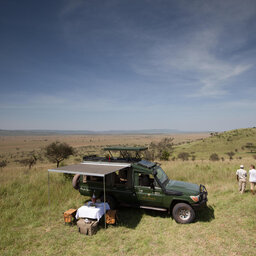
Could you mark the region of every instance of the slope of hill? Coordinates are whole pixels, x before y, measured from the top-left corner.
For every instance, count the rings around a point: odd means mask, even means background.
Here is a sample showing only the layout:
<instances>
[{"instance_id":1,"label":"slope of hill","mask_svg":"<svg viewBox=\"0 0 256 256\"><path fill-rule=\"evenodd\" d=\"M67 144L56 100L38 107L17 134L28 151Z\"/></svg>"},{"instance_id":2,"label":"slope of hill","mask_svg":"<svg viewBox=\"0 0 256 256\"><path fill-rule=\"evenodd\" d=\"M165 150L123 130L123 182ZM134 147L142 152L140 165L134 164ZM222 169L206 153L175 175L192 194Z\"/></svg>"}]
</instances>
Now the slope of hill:
<instances>
[{"instance_id":1,"label":"slope of hill","mask_svg":"<svg viewBox=\"0 0 256 256\"><path fill-rule=\"evenodd\" d=\"M211 137L192 142L189 142L185 144L178 145L175 147L174 154L176 156L182 152L186 152L196 157L196 159L209 159L209 156L213 153L217 153L221 157L225 158L229 158L227 154L229 152L234 152L233 158L241 159L243 157L250 157L256 155L255 150L251 150L245 146L249 143L256 145L256 128L247 128L245 129L238 129L224 132L220 133L213 133Z\"/></svg>"}]
</instances>

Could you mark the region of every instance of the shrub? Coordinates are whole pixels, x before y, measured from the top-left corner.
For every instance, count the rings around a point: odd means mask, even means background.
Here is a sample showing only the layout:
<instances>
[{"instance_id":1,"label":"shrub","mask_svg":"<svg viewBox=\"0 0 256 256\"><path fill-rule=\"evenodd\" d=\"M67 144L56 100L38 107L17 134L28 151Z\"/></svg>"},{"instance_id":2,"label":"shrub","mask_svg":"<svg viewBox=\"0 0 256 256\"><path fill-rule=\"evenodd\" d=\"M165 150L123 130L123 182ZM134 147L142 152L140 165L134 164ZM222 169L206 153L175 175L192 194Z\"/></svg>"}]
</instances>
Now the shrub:
<instances>
[{"instance_id":1,"label":"shrub","mask_svg":"<svg viewBox=\"0 0 256 256\"><path fill-rule=\"evenodd\" d=\"M146 150L144 153L144 157L146 160L153 161L155 160L155 152L152 150Z\"/></svg>"},{"instance_id":2,"label":"shrub","mask_svg":"<svg viewBox=\"0 0 256 256\"><path fill-rule=\"evenodd\" d=\"M168 161L170 156L170 153L166 150L165 150L161 153L160 160L163 160Z\"/></svg>"},{"instance_id":3,"label":"shrub","mask_svg":"<svg viewBox=\"0 0 256 256\"><path fill-rule=\"evenodd\" d=\"M178 154L178 158L183 159L181 160L185 161L189 160L189 155L190 157L189 153L185 152L182 152Z\"/></svg>"},{"instance_id":4,"label":"shrub","mask_svg":"<svg viewBox=\"0 0 256 256\"><path fill-rule=\"evenodd\" d=\"M1 162L0 160L0 168L3 168L7 166L7 161L6 160L2 160Z\"/></svg>"},{"instance_id":5,"label":"shrub","mask_svg":"<svg viewBox=\"0 0 256 256\"><path fill-rule=\"evenodd\" d=\"M35 165L37 161L37 157L34 155L29 158L23 159L18 161L18 162L26 167L27 165L29 168L29 169L33 168L31 167Z\"/></svg>"},{"instance_id":6,"label":"shrub","mask_svg":"<svg viewBox=\"0 0 256 256\"><path fill-rule=\"evenodd\" d=\"M247 143L245 146L245 148L249 149L251 153L256 151L256 145L255 145L252 143Z\"/></svg>"},{"instance_id":7,"label":"shrub","mask_svg":"<svg viewBox=\"0 0 256 256\"><path fill-rule=\"evenodd\" d=\"M234 155L235 155L235 153L231 151L232 152L227 152L226 154L228 155L230 160L232 160Z\"/></svg>"},{"instance_id":8,"label":"shrub","mask_svg":"<svg viewBox=\"0 0 256 256\"><path fill-rule=\"evenodd\" d=\"M158 158L162 160L166 160L168 158L169 160L170 155L173 150L173 138L163 138L160 142L156 143L152 142L151 143L148 150L145 154L145 158L149 160L154 160L154 158ZM168 155L169 153L169 157Z\"/></svg>"},{"instance_id":9,"label":"shrub","mask_svg":"<svg viewBox=\"0 0 256 256\"><path fill-rule=\"evenodd\" d=\"M216 153L214 153L210 155L209 160L214 161L219 161L220 160L218 154Z\"/></svg>"}]
</instances>

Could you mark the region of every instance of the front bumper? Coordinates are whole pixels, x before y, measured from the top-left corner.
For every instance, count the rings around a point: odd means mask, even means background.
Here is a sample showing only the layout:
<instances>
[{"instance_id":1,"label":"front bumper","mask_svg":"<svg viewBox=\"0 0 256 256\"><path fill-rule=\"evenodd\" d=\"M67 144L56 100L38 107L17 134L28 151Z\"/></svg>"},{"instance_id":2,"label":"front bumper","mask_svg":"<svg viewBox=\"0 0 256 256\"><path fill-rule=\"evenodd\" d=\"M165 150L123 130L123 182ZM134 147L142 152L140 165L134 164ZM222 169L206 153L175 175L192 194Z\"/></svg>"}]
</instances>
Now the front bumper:
<instances>
[{"instance_id":1,"label":"front bumper","mask_svg":"<svg viewBox=\"0 0 256 256\"><path fill-rule=\"evenodd\" d=\"M208 199L207 197L208 193L205 186L201 184L200 185L200 198L198 203L192 205L193 208L198 209L202 208L202 207L206 206Z\"/></svg>"}]
</instances>

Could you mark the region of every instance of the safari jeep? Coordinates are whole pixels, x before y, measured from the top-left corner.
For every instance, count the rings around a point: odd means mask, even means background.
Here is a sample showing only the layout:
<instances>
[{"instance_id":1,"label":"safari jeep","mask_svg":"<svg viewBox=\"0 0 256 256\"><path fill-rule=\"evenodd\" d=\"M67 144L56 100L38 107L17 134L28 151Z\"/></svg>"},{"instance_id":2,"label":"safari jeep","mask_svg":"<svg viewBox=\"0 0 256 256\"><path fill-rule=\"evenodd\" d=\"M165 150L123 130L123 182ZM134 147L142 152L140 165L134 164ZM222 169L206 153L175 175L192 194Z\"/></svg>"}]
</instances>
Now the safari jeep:
<instances>
[{"instance_id":1,"label":"safari jeep","mask_svg":"<svg viewBox=\"0 0 256 256\"><path fill-rule=\"evenodd\" d=\"M205 186L185 182L177 181L169 179L159 164L145 160L141 160L139 153L148 148L136 147L132 148L122 147L110 147L104 149L109 151L109 157L102 158L94 156L84 157L84 163L96 162L108 166L114 166L120 164L116 171L108 174L105 178L101 177L86 175L75 175L73 179L73 187L79 190L82 195L88 196L92 196L93 193L103 201L104 187L105 187L106 200L109 204L111 208L115 208L118 204L148 209L163 211L167 211L171 213L176 222L185 224L190 223L195 219L195 210L205 206L207 201L207 192ZM116 158L112 156L111 151L120 151L120 157ZM135 153L135 157L131 157L131 152Z\"/></svg>"}]
</instances>

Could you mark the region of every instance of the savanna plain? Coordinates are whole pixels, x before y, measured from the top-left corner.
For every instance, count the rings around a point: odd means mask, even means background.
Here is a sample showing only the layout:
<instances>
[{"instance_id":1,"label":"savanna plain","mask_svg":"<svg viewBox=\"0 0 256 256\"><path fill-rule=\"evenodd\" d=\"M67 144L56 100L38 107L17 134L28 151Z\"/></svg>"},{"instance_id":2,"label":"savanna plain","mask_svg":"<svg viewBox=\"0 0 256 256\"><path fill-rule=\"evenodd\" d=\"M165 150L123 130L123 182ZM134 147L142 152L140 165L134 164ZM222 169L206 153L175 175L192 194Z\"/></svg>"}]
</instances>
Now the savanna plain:
<instances>
[{"instance_id":1,"label":"savanna plain","mask_svg":"<svg viewBox=\"0 0 256 256\"><path fill-rule=\"evenodd\" d=\"M0 255L252 255L256 255L256 195L250 194L248 182L244 195L239 193L235 173L241 163L248 172L250 164L256 164L256 154L254 145L256 144L256 127L212 134L127 135L108 135L4 136L0 136L0 162L5 161L6 166L0 167ZM195 222L187 225L177 224L167 213L131 208L119 208L118 213L119 220L117 226L108 226L107 230L102 223L97 234L91 237L79 234L76 226L70 226L64 225L63 212L73 207L78 208L88 199L72 188L71 181L61 174L50 173L50 199L48 195L48 169L53 168L57 165L48 161L43 154L45 146L54 141L66 142L77 150L75 154L60 164L64 165L81 162L84 155L91 154L103 154L101 148L105 146L150 146L161 141L165 138L173 138L173 144L170 154L169 160L156 159L171 179L206 185L208 192L208 207L198 213ZM30 168L21 161L32 155L37 155L37 162ZM209 159L213 153L217 153L217 157ZM184 158L181 153L186 153Z\"/></svg>"}]
</instances>

